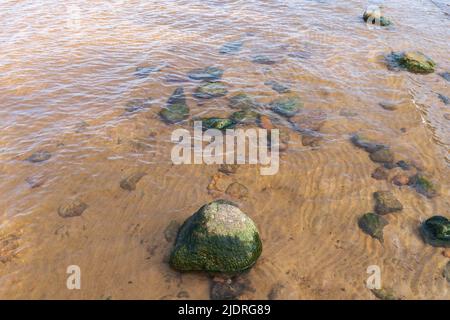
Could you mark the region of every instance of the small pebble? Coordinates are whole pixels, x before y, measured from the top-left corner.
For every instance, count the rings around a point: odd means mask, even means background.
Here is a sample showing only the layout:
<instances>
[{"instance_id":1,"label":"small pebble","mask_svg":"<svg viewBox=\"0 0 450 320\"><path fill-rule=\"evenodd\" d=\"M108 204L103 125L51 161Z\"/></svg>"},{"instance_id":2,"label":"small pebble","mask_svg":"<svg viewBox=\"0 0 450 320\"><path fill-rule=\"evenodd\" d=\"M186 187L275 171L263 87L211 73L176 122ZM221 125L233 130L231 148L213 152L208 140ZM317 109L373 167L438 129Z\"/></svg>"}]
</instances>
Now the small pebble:
<instances>
[{"instance_id":1,"label":"small pebble","mask_svg":"<svg viewBox=\"0 0 450 320\"><path fill-rule=\"evenodd\" d=\"M58 208L58 213L61 217L66 218L79 216L88 208L87 204L80 200L76 200L65 203Z\"/></svg>"},{"instance_id":2,"label":"small pebble","mask_svg":"<svg viewBox=\"0 0 450 320\"><path fill-rule=\"evenodd\" d=\"M41 150L34 153L29 157L26 160L30 162L35 163L46 161L50 159L51 157L51 153L47 151L43 150Z\"/></svg>"}]
</instances>

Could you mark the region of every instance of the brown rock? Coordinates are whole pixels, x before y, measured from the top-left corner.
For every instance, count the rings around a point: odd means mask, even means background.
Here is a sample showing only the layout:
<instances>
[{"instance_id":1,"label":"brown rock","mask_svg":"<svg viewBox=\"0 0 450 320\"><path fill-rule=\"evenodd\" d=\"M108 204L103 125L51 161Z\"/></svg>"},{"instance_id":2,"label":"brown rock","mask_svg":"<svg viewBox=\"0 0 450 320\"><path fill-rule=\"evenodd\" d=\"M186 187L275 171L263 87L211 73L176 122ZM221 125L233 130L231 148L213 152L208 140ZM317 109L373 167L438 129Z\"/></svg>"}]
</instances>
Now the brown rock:
<instances>
[{"instance_id":1,"label":"brown rock","mask_svg":"<svg viewBox=\"0 0 450 320\"><path fill-rule=\"evenodd\" d=\"M223 173L228 175L233 174L235 174L237 172L238 166L237 164L222 164L219 169L219 171Z\"/></svg>"},{"instance_id":2,"label":"brown rock","mask_svg":"<svg viewBox=\"0 0 450 320\"><path fill-rule=\"evenodd\" d=\"M376 201L375 208L375 212L378 214L382 215L394 212L400 211L403 209L403 205L400 202L394 195L392 192L388 191L378 191L374 193L375 203Z\"/></svg>"},{"instance_id":3,"label":"brown rock","mask_svg":"<svg viewBox=\"0 0 450 320\"><path fill-rule=\"evenodd\" d=\"M322 137L316 136L307 135L303 135L302 138L302 142L303 146L318 147L321 141L322 141Z\"/></svg>"},{"instance_id":4,"label":"brown rock","mask_svg":"<svg viewBox=\"0 0 450 320\"><path fill-rule=\"evenodd\" d=\"M75 200L64 203L58 209L58 213L61 217L66 218L79 216L88 208L87 204L80 200Z\"/></svg>"},{"instance_id":5,"label":"brown rock","mask_svg":"<svg viewBox=\"0 0 450 320\"><path fill-rule=\"evenodd\" d=\"M442 255L447 258L450 258L450 248L448 248L442 251Z\"/></svg>"},{"instance_id":6,"label":"brown rock","mask_svg":"<svg viewBox=\"0 0 450 320\"><path fill-rule=\"evenodd\" d=\"M384 167L380 166L381 167L376 168L372 174L371 177L377 180L386 180L388 177L388 172Z\"/></svg>"},{"instance_id":7,"label":"brown rock","mask_svg":"<svg viewBox=\"0 0 450 320\"><path fill-rule=\"evenodd\" d=\"M261 115L259 119L260 126L264 129L268 130L272 130L274 127L272 123L272 122L269 117L265 115Z\"/></svg>"},{"instance_id":8,"label":"brown rock","mask_svg":"<svg viewBox=\"0 0 450 320\"><path fill-rule=\"evenodd\" d=\"M144 172L136 172L138 173L134 173L127 177L120 181L120 187L125 190L132 191L136 189L136 185L140 180L140 179L146 175L146 173Z\"/></svg>"},{"instance_id":9,"label":"brown rock","mask_svg":"<svg viewBox=\"0 0 450 320\"><path fill-rule=\"evenodd\" d=\"M247 197L248 193L248 191L247 187L237 182L233 182L235 183L230 184L226 190L226 193L231 196L235 198L241 199Z\"/></svg>"},{"instance_id":10,"label":"brown rock","mask_svg":"<svg viewBox=\"0 0 450 320\"><path fill-rule=\"evenodd\" d=\"M392 183L398 186L403 186L408 184L409 183L409 179L408 175L404 174L398 174L394 176L392 180Z\"/></svg>"},{"instance_id":11,"label":"brown rock","mask_svg":"<svg viewBox=\"0 0 450 320\"><path fill-rule=\"evenodd\" d=\"M383 149L378 150L370 154L370 159L375 162L380 163L392 163L394 160L394 156L391 150L387 148L383 148Z\"/></svg>"}]
</instances>

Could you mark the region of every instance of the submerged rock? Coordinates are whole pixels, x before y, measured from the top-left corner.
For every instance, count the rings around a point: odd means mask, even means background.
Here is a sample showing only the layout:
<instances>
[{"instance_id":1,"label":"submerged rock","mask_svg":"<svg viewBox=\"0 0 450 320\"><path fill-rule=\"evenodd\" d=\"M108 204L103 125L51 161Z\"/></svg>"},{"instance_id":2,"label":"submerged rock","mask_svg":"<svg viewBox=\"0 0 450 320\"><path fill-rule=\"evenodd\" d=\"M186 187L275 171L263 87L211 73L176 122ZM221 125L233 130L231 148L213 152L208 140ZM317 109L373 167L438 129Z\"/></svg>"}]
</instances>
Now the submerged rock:
<instances>
[{"instance_id":1,"label":"submerged rock","mask_svg":"<svg viewBox=\"0 0 450 320\"><path fill-rule=\"evenodd\" d=\"M415 73L426 74L434 72L436 64L432 59L422 53L417 51L409 52L399 54L398 61L399 65L405 68L409 71Z\"/></svg>"},{"instance_id":2,"label":"submerged rock","mask_svg":"<svg viewBox=\"0 0 450 320\"><path fill-rule=\"evenodd\" d=\"M281 93L286 93L290 92L290 88L289 87L278 82L273 80L269 80L271 81L266 81L264 84L269 86L275 91L278 93L283 94Z\"/></svg>"},{"instance_id":3,"label":"submerged rock","mask_svg":"<svg viewBox=\"0 0 450 320\"><path fill-rule=\"evenodd\" d=\"M259 113L249 109L245 109L233 113L230 118L237 123L244 124L255 124L258 122L259 118Z\"/></svg>"},{"instance_id":4,"label":"submerged rock","mask_svg":"<svg viewBox=\"0 0 450 320\"><path fill-rule=\"evenodd\" d=\"M417 192L424 195L429 198L432 198L438 195L437 189L433 182L425 176L422 174L417 174L411 177L410 178L409 185L415 188Z\"/></svg>"},{"instance_id":5,"label":"submerged rock","mask_svg":"<svg viewBox=\"0 0 450 320\"><path fill-rule=\"evenodd\" d=\"M450 82L450 72L442 72L444 73L439 73L440 76L445 79L445 80Z\"/></svg>"},{"instance_id":6,"label":"submerged rock","mask_svg":"<svg viewBox=\"0 0 450 320\"><path fill-rule=\"evenodd\" d=\"M137 67L135 72L134 75L138 78L144 78L148 77L151 73L160 71L161 70L166 66L164 65L160 66L145 66Z\"/></svg>"},{"instance_id":7,"label":"submerged rock","mask_svg":"<svg viewBox=\"0 0 450 320\"><path fill-rule=\"evenodd\" d=\"M210 292L210 296L211 300L235 300L239 298L245 291L252 290L249 280L247 278L239 277L225 278L219 277L215 277L211 282Z\"/></svg>"},{"instance_id":8,"label":"submerged rock","mask_svg":"<svg viewBox=\"0 0 450 320\"><path fill-rule=\"evenodd\" d=\"M58 209L58 213L61 217L66 218L80 216L88 207L88 205L82 201L78 200L73 200L75 201L70 201L61 205Z\"/></svg>"},{"instance_id":9,"label":"submerged rock","mask_svg":"<svg viewBox=\"0 0 450 320\"><path fill-rule=\"evenodd\" d=\"M322 141L322 137L314 135L302 135L302 145L304 146L317 147L319 146L321 141Z\"/></svg>"},{"instance_id":10,"label":"submerged rock","mask_svg":"<svg viewBox=\"0 0 450 320\"><path fill-rule=\"evenodd\" d=\"M377 167L372 174L371 177L377 180L385 180L387 179L389 174L387 170L382 166L378 167Z\"/></svg>"},{"instance_id":11,"label":"submerged rock","mask_svg":"<svg viewBox=\"0 0 450 320\"><path fill-rule=\"evenodd\" d=\"M221 172L227 175L233 174L237 172L238 166L238 164L222 164L219 168L219 172Z\"/></svg>"},{"instance_id":12,"label":"submerged rock","mask_svg":"<svg viewBox=\"0 0 450 320\"><path fill-rule=\"evenodd\" d=\"M203 130L214 129L223 130L232 128L237 124L234 120L226 118L217 118L214 117L210 118L203 118L202 121L202 128Z\"/></svg>"},{"instance_id":13,"label":"submerged rock","mask_svg":"<svg viewBox=\"0 0 450 320\"><path fill-rule=\"evenodd\" d=\"M123 179L120 183L120 187L125 190L132 191L136 189L136 185L141 179L141 178L145 176L147 174L144 172L136 172Z\"/></svg>"},{"instance_id":14,"label":"submerged rock","mask_svg":"<svg viewBox=\"0 0 450 320\"><path fill-rule=\"evenodd\" d=\"M363 20L367 23L382 26L388 26L392 24L392 23L389 18L381 14L381 10L379 7L375 6L371 6L366 9L366 10L363 15Z\"/></svg>"},{"instance_id":15,"label":"submerged rock","mask_svg":"<svg viewBox=\"0 0 450 320\"><path fill-rule=\"evenodd\" d=\"M450 105L450 98L444 95L439 93L438 96L441 101L446 105Z\"/></svg>"},{"instance_id":16,"label":"submerged rock","mask_svg":"<svg viewBox=\"0 0 450 320\"><path fill-rule=\"evenodd\" d=\"M51 157L51 153L45 150L41 150L34 153L29 157L26 160L33 163L43 162L49 160Z\"/></svg>"},{"instance_id":17,"label":"submerged rock","mask_svg":"<svg viewBox=\"0 0 450 320\"><path fill-rule=\"evenodd\" d=\"M367 213L359 218L358 225L365 233L382 242L384 241L383 236L383 228L388 225L388 221L380 215L373 213Z\"/></svg>"},{"instance_id":18,"label":"submerged rock","mask_svg":"<svg viewBox=\"0 0 450 320\"><path fill-rule=\"evenodd\" d=\"M394 159L394 155L392 151L388 148L382 148L384 149L380 149L374 152L369 154L370 159L374 162L381 163L393 163Z\"/></svg>"},{"instance_id":19,"label":"submerged rock","mask_svg":"<svg viewBox=\"0 0 450 320\"><path fill-rule=\"evenodd\" d=\"M225 96L228 92L224 83L220 82L205 82L196 89L193 95L197 98L204 99L208 99L220 97Z\"/></svg>"},{"instance_id":20,"label":"submerged rock","mask_svg":"<svg viewBox=\"0 0 450 320\"><path fill-rule=\"evenodd\" d=\"M400 202L394 195L392 192L388 191L378 191L374 193L375 205L375 212L378 214L383 215L394 212L403 210L403 206Z\"/></svg>"},{"instance_id":21,"label":"submerged rock","mask_svg":"<svg viewBox=\"0 0 450 320\"><path fill-rule=\"evenodd\" d=\"M226 190L226 194L230 195L230 196L238 199L242 199L248 196L249 191L248 191L247 187L242 184L237 182L232 182L234 183L230 184Z\"/></svg>"},{"instance_id":22,"label":"submerged rock","mask_svg":"<svg viewBox=\"0 0 450 320\"><path fill-rule=\"evenodd\" d=\"M217 67L209 66L208 67L200 69L195 69L188 72L188 77L191 79L195 80L208 81L212 81L219 80L223 75L223 70Z\"/></svg>"},{"instance_id":23,"label":"submerged rock","mask_svg":"<svg viewBox=\"0 0 450 320\"><path fill-rule=\"evenodd\" d=\"M443 274L444 278L450 283L450 260L446 265L444 269Z\"/></svg>"},{"instance_id":24,"label":"submerged rock","mask_svg":"<svg viewBox=\"0 0 450 320\"><path fill-rule=\"evenodd\" d=\"M170 258L170 265L174 268L181 271L198 271L232 273L241 272L253 266L260 255L262 250L262 245L258 231L253 221L234 204L224 200L218 200L205 205L183 223Z\"/></svg>"},{"instance_id":25,"label":"submerged rock","mask_svg":"<svg viewBox=\"0 0 450 320\"><path fill-rule=\"evenodd\" d=\"M168 123L176 123L181 121L189 117L189 108L187 105L183 87L178 87L171 96L168 100L165 108L161 109L159 115Z\"/></svg>"},{"instance_id":26,"label":"submerged rock","mask_svg":"<svg viewBox=\"0 0 450 320\"><path fill-rule=\"evenodd\" d=\"M134 99L128 102L127 103L125 107L125 111L129 113L131 113L143 110L144 109L150 108L151 104L151 99L149 98L145 99L145 98L141 99Z\"/></svg>"},{"instance_id":27,"label":"submerged rock","mask_svg":"<svg viewBox=\"0 0 450 320\"><path fill-rule=\"evenodd\" d=\"M219 49L219 53L222 54L233 54L238 52L242 49L243 45L243 42L238 40L236 41L234 41L226 43Z\"/></svg>"},{"instance_id":28,"label":"submerged rock","mask_svg":"<svg viewBox=\"0 0 450 320\"><path fill-rule=\"evenodd\" d=\"M383 108L383 109L391 111L394 111L398 109L398 104L397 104L390 102L382 102L378 104Z\"/></svg>"},{"instance_id":29,"label":"submerged rock","mask_svg":"<svg viewBox=\"0 0 450 320\"><path fill-rule=\"evenodd\" d=\"M292 97L285 97L279 98L270 103L270 104L272 111L286 117L292 117L298 113L303 107L303 104L300 98L295 96L290 96Z\"/></svg>"},{"instance_id":30,"label":"submerged rock","mask_svg":"<svg viewBox=\"0 0 450 320\"><path fill-rule=\"evenodd\" d=\"M435 247L441 247L450 248L450 220L445 217L441 216L433 216L422 223L420 230L425 242Z\"/></svg>"},{"instance_id":31,"label":"submerged rock","mask_svg":"<svg viewBox=\"0 0 450 320\"><path fill-rule=\"evenodd\" d=\"M378 299L383 300L402 300L396 296L392 290L388 289L380 288L382 289L371 289L371 291Z\"/></svg>"},{"instance_id":32,"label":"submerged rock","mask_svg":"<svg viewBox=\"0 0 450 320\"><path fill-rule=\"evenodd\" d=\"M398 186L403 186L408 184L409 183L409 179L408 175L404 174L398 174L394 176L392 180L392 183Z\"/></svg>"},{"instance_id":33,"label":"submerged rock","mask_svg":"<svg viewBox=\"0 0 450 320\"><path fill-rule=\"evenodd\" d=\"M401 169L406 171L412 169L413 165L411 162L403 160L401 160L397 162L396 165L401 168Z\"/></svg>"},{"instance_id":34,"label":"submerged rock","mask_svg":"<svg viewBox=\"0 0 450 320\"><path fill-rule=\"evenodd\" d=\"M172 243L174 242L178 233L179 227L180 229L180 225L176 220L172 220L169 224L164 231L164 236L167 242Z\"/></svg>"},{"instance_id":35,"label":"submerged rock","mask_svg":"<svg viewBox=\"0 0 450 320\"><path fill-rule=\"evenodd\" d=\"M255 102L253 98L244 93L239 93L229 98L229 105L231 108L238 109L246 109L255 108L259 105Z\"/></svg>"},{"instance_id":36,"label":"submerged rock","mask_svg":"<svg viewBox=\"0 0 450 320\"><path fill-rule=\"evenodd\" d=\"M254 63L266 65L272 65L277 63L278 62L274 59L265 55L255 55L257 56L253 56L251 61Z\"/></svg>"},{"instance_id":37,"label":"submerged rock","mask_svg":"<svg viewBox=\"0 0 450 320\"><path fill-rule=\"evenodd\" d=\"M387 146L383 144L373 141L363 136L358 134L353 134L350 139L353 144L358 147L363 149L368 152L371 153L378 151L378 150L387 148Z\"/></svg>"}]
</instances>

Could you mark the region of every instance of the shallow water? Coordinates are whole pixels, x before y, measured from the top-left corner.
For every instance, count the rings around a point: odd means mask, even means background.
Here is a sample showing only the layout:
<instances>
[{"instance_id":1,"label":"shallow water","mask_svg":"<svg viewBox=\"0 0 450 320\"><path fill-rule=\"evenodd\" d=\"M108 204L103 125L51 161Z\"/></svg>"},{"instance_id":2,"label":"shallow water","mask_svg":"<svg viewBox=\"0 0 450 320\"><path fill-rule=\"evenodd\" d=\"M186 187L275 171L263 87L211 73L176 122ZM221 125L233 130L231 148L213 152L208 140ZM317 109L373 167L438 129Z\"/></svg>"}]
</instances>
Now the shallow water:
<instances>
[{"instance_id":1,"label":"shallow water","mask_svg":"<svg viewBox=\"0 0 450 320\"><path fill-rule=\"evenodd\" d=\"M228 107L227 97L240 92L252 94L264 105L280 95L264 82L276 80L301 96L306 107L302 114L307 123L321 121L322 144L316 148L302 146L300 134L286 127L290 137L289 149L282 154L279 174L261 177L256 166L242 166L232 178L248 187L250 196L242 200L234 199L259 227L264 247L262 256L247 276L252 288L241 299L266 299L273 288L279 288L277 299L375 299L365 285L368 265L381 266L383 286L392 288L401 298L450 299L449 287L441 272L448 260L439 249L424 244L417 230L420 222L437 213L449 217L450 121L443 116L450 111L437 94L450 95L449 83L437 74L450 71L449 52L450 24L448 2L404 0L384 3L385 12L394 20L394 26L386 29L369 28L361 19L366 1L305 0L301 1L72 1L65 4L49 1L3 1L0 5L0 131L0 298L176 299L188 293L189 298L209 298L209 278L202 274L179 274L168 267L167 257L172 245L165 240L164 231L172 220L182 222L205 203L225 194L208 192L207 187L219 166L195 165L172 166L170 134L177 127L189 128L189 124L166 125L157 114L177 86L184 86L192 116L225 116L234 111ZM348 141L352 132L361 132L390 145L399 159L418 161L439 185L440 196L430 200L410 189L370 178L376 166L364 151L356 148ZM391 189L405 207L403 212L389 215L383 244L362 233L357 225L358 216L373 209L372 192ZM198 81L173 82L193 69L212 65L222 68L229 93L226 97L201 101L192 96ZM437 72L427 76L387 70L382 56L391 51L420 50L438 62ZM71 199L82 199L89 207L80 217L64 219L57 214L58 206ZM78 264L82 273L82 290L66 289L66 267ZM146 171L134 192L125 191L118 186L122 178L135 171ZM151 97L151 107L135 113L125 113L127 101ZM242 50L232 55L219 54L221 46L231 41L242 41ZM50 151L50 160L36 164L24 160L38 150ZM262 53L277 60L275 65L254 64L251 58ZM400 105L397 111L384 110L378 103L388 101ZM153 67L148 76L136 74L136 67Z\"/></svg>"}]
</instances>

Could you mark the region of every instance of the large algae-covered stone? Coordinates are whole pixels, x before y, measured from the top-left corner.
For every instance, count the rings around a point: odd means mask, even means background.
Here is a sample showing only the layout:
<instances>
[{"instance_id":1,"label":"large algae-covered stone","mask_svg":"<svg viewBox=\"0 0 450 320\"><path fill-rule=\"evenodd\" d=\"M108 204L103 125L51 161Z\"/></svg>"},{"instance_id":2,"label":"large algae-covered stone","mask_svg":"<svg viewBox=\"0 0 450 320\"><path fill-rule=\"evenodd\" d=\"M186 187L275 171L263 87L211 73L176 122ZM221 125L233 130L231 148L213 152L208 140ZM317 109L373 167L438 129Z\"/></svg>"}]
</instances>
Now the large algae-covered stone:
<instances>
[{"instance_id":1,"label":"large algae-covered stone","mask_svg":"<svg viewBox=\"0 0 450 320\"><path fill-rule=\"evenodd\" d=\"M420 230L425 241L429 244L436 247L443 247L450 248L450 220L445 217L441 216L433 216L425 221L421 226Z\"/></svg>"},{"instance_id":2,"label":"large algae-covered stone","mask_svg":"<svg viewBox=\"0 0 450 320\"><path fill-rule=\"evenodd\" d=\"M253 221L234 204L224 200L218 200L205 205L183 223L170 258L170 265L174 268L181 271L199 271L214 272L235 273L249 269L256 261L262 252L262 245L258 231Z\"/></svg>"},{"instance_id":3,"label":"large algae-covered stone","mask_svg":"<svg viewBox=\"0 0 450 320\"><path fill-rule=\"evenodd\" d=\"M168 99L166 107L162 109L159 113L162 118L168 123L176 123L181 121L185 119L189 116L189 108L187 105L183 87L178 87L173 93L169 99Z\"/></svg>"},{"instance_id":4,"label":"large algae-covered stone","mask_svg":"<svg viewBox=\"0 0 450 320\"><path fill-rule=\"evenodd\" d=\"M365 233L382 242L384 241L383 234L383 228L388 225L388 221L380 215L373 213L367 213L359 218L358 223L359 226Z\"/></svg>"},{"instance_id":5,"label":"large algae-covered stone","mask_svg":"<svg viewBox=\"0 0 450 320\"><path fill-rule=\"evenodd\" d=\"M422 53L417 51L402 53L399 58L399 64L405 68L409 71L415 73L421 73L425 74L434 72L436 64L432 59Z\"/></svg>"}]
</instances>

